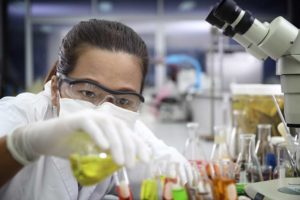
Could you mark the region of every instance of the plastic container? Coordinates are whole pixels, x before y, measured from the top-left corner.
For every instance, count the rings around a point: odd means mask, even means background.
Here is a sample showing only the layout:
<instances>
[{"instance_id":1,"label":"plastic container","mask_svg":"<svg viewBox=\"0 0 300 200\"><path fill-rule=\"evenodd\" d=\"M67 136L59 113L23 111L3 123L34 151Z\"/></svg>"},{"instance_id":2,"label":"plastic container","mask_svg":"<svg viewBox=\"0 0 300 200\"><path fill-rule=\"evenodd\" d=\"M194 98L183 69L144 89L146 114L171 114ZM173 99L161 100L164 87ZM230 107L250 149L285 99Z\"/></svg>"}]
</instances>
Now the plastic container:
<instances>
[{"instance_id":1,"label":"plastic container","mask_svg":"<svg viewBox=\"0 0 300 200\"><path fill-rule=\"evenodd\" d=\"M243 132L248 133L255 133L258 124L272 124L272 136L279 136L280 134L278 133L277 126L281 121L277 112L276 107L272 99L272 95L276 95L275 96L281 108L283 111L284 101L283 94L281 91L281 86L278 84L231 84L232 104L232 110L240 110L244 111L244 116L242 120L240 120L240 126Z\"/></svg>"}]
</instances>

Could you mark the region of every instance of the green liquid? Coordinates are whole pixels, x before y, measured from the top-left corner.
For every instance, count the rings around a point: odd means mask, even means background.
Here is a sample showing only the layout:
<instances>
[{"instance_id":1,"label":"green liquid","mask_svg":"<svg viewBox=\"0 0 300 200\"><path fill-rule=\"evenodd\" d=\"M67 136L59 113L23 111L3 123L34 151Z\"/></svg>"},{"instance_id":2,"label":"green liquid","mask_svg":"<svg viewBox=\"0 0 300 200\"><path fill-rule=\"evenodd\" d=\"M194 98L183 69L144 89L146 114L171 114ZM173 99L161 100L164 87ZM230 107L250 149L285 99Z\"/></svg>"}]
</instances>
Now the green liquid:
<instances>
[{"instance_id":1,"label":"green liquid","mask_svg":"<svg viewBox=\"0 0 300 200\"><path fill-rule=\"evenodd\" d=\"M158 188L157 181L154 179L147 179L143 181L141 189L141 193L140 196L141 200L158 200Z\"/></svg>"},{"instance_id":2,"label":"green liquid","mask_svg":"<svg viewBox=\"0 0 300 200\"><path fill-rule=\"evenodd\" d=\"M236 186L238 196L245 195L245 189L244 191L246 184L244 183L237 183Z\"/></svg>"},{"instance_id":3,"label":"green liquid","mask_svg":"<svg viewBox=\"0 0 300 200\"><path fill-rule=\"evenodd\" d=\"M183 188L179 188L177 189L173 189L172 191L172 195L174 200L188 200L188 196L186 190Z\"/></svg>"},{"instance_id":4,"label":"green liquid","mask_svg":"<svg viewBox=\"0 0 300 200\"><path fill-rule=\"evenodd\" d=\"M83 186L87 186L97 184L97 183L102 181L120 168L112 159L112 158L108 153L106 158L103 158L96 154L94 155L86 155L82 156L78 154L72 154L70 157L71 167L74 175L79 183Z\"/></svg>"}]
</instances>

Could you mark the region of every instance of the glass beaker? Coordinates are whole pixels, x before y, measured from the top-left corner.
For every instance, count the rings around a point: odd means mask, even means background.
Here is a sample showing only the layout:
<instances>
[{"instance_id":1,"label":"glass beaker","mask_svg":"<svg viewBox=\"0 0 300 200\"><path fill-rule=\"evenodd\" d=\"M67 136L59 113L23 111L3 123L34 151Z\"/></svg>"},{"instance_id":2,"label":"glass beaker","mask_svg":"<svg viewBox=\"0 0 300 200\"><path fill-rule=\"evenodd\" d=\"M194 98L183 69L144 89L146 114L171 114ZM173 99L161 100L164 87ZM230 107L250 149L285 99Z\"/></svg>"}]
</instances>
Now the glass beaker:
<instances>
[{"instance_id":1,"label":"glass beaker","mask_svg":"<svg viewBox=\"0 0 300 200\"><path fill-rule=\"evenodd\" d=\"M253 134L241 134L240 137L240 144L241 150L237 159L235 172L236 176L236 182L239 183L245 184L246 183L263 181L263 179L261 167L257 157L255 153L255 135Z\"/></svg>"},{"instance_id":2,"label":"glass beaker","mask_svg":"<svg viewBox=\"0 0 300 200\"><path fill-rule=\"evenodd\" d=\"M287 149L293 149L291 148L293 147L289 148L288 145L285 143L281 143L276 146L276 156L277 164L274 170L273 174L273 178L275 179L279 179L289 177L294 177L294 172L289 160L290 158L288 155Z\"/></svg>"},{"instance_id":3,"label":"glass beaker","mask_svg":"<svg viewBox=\"0 0 300 200\"><path fill-rule=\"evenodd\" d=\"M273 169L275 168L276 164L276 159L273 146L271 143L271 131L272 125L270 124L258 124L257 127L258 139L256 145L255 152L261 165L264 180L271 180L272 178Z\"/></svg>"},{"instance_id":4,"label":"glass beaker","mask_svg":"<svg viewBox=\"0 0 300 200\"><path fill-rule=\"evenodd\" d=\"M188 137L185 143L183 154L187 160L189 160L192 164L192 162L196 162L198 164L205 163L206 161L206 156L203 150L202 151L202 146L203 146L200 138L198 134L198 130L199 124L195 122L190 122L186 124L186 126L188 130Z\"/></svg>"}]
</instances>

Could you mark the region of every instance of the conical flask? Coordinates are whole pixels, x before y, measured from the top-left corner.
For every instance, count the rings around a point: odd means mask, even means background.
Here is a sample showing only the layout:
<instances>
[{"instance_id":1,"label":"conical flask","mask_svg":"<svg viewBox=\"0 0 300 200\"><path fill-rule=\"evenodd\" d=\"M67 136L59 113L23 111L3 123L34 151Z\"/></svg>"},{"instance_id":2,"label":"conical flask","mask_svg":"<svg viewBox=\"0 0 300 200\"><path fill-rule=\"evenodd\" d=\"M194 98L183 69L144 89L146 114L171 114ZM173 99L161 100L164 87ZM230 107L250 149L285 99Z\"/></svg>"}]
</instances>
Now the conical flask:
<instances>
[{"instance_id":1,"label":"conical flask","mask_svg":"<svg viewBox=\"0 0 300 200\"><path fill-rule=\"evenodd\" d=\"M183 154L186 158L188 160L192 163L195 162L199 165L206 162L206 156L202 148L203 147L202 142L198 134L198 130L199 124L195 122L190 122L186 125L188 132L188 137L185 143L185 148L184 146Z\"/></svg>"},{"instance_id":2,"label":"conical flask","mask_svg":"<svg viewBox=\"0 0 300 200\"><path fill-rule=\"evenodd\" d=\"M214 139L214 143L212 151L210 158L211 161L230 160L230 156L228 151L228 147L226 144L226 137L228 132L228 128L225 126L215 126L214 128L215 132Z\"/></svg>"},{"instance_id":3,"label":"conical flask","mask_svg":"<svg viewBox=\"0 0 300 200\"><path fill-rule=\"evenodd\" d=\"M241 134L240 137L241 151L239 154L236 164L237 164L235 172L236 176L236 179L237 183L246 183L263 181L261 166L255 153L255 135L253 134Z\"/></svg>"}]
</instances>

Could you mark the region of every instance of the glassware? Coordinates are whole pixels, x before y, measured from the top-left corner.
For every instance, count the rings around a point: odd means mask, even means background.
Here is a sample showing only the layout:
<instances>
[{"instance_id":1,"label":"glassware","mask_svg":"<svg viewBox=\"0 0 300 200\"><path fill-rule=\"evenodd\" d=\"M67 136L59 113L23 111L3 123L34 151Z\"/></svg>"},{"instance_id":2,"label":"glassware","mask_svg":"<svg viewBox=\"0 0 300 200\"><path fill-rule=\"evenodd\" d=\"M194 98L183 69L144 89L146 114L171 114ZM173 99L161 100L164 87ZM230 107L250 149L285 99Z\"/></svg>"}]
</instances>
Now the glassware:
<instances>
[{"instance_id":1,"label":"glassware","mask_svg":"<svg viewBox=\"0 0 300 200\"><path fill-rule=\"evenodd\" d=\"M116 172L115 171L113 176L115 181L116 189L118 195L118 199L121 200L132 200L132 193L129 184L129 182L126 170L124 167L119 170L119 171Z\"/></svg>"},{"instance_id":2,"label":"glassware","mask_svg":"<svg viewBox=\"0 0 300 200\"><path fill-rule=\"evenodd\" d=\"M290 163L289 158L287 151L287 146L289 146L285 143L281 143L276 146L276 156L277 164L274 170L273 174L273 178L275 179L279 179L289 177L294 177L294 174L293 169Z\"/></svg>"},{"instance_id":3,"label":"glassware","mask_svg":"<svg viewBox=\"0 0 300 200\"><path fill-rule=\"evenodd\" d=\"M203 151L202 148L200 137L198 136L198 132L197 132L199 124L195 122L188 122L186 126L188 130L188 137L185 143L185 148L184 146L183 154L187 160L188 160L191 162L195 162L198 164L205 163L206 160L206 156Z\"/></svg>"},{"instance_id":4,"label":"glassware","mask_svg":"<svg viewBox=\"0 0 300 200\"><path fill-rule=\"evenodd\" d=\"M216 200L237 200L237 193L235 184L235 180L234 165L230 160L222 160L213 163L214 169L215 172L212 180L213 184L214 198Z\"/></svg>"},{"instance_id":5,"label":"glassware","mask_svg":"<svg viewBox=\"0 0 300 200\"><path fill-rule=\"evenodd\" d=\"M180 171L179 166L180 168L180 163L174 163L176 172L177 181L174 185L173 183L172 190L172 196L174 200L188 200L188 198L189 196L185 186L184 187L181 179L180 181Z\"/></svg>"},{"instance_id":6,"label":"glassware","mask_svg":"<svg viewBox=\"0 0 300 200\"><path fill-rule=\"evenodd\" d=\"M299 143L296 147L296 167L299 173L300 171L300 137L299 138ZM297 176L300 177L300 175ZM300 136L300 134L298 135Z\"/></svg>"},{"instance_id":7,"label":"glassware","mask_svg":"<svg viewBox=\"0 0 300 200\"><path fill-rule=\"evenodd\" d=\"M228 128L224 126L215 126L214 128L215 132L214 139L214 143L210 159L211 161L224 160L230 160L230 157L226 143L226 137Z\"/></svg>"},{"instance_id":8,"label":"glassware","mask_svg":"<svg viewBox=\"0 0 300 200\"><path fill-rule=\"evenodd\" d=\"M141 192L140 196L141 200L158 200L158 187L157 180L152 178L147 179L143 180L141 188Z\"/></svg>"},{"instance_id":9,"label":"glassware","mask_svg":"<svg viewBox=\"0 0 300 200\"><path fill-rule=\"evenodd\" d=\"M228 149L230 156L234 163L236 161L239 153L239 146L240 135L242 134L242 130L240 126L239 125L239 120L244 116L245 112L240 110L234 110L233 113L233 126L231 131L229 135L228 145Z\"/></svg>"},{"instance_id":10,"label":"glassware","mask_svg":"<svg viewBox=\"0 0 300 200\"><path fill-rule=\"evenodd\" d=\"M140 199L143 200L159 200L159 188L160 190L159 180L161 175L161 171L160 169L162 165L162 162L165 162L165 160L162 161L152 160L147 166L144 173L145 177L143 180L141 187L140 195Z\"/></svg>"},{"instance_id":11,"label":"glassware","mask_svg":"<svg viewBox=\"0 0 300 200\"><path fill-rule=\"evenodd\" d=\"M73 135L75 135L75 137L70 138L69 142L73 149L69 159L71 167L73 174L81 186L86 186L93 185L103 180L121 168L121 166L117 165L113 160L109 152L105 152L100 149L91 138L89 135L81 131L79 131Z\"/></svg>"},{"instance_id":12,"label":"glassware","mask_svg":"<svg viewBox=\"0 0 300 200\"><path fill-rule=\"evenodd\" d=\"M189 200L211 200L213 196L212 193L211 185L211 181L208 177L206 170L206 166L202 165L197 165L196 161L195 163L194 161L192 164L191 162L192 176L192 180L189 179L187 183L185 185L186 191L188 192L188 196Z\"/></svg>"},{"instance_id":13,"label":"glassware","mask_svg":"<svg viewBox=\"0 0 300 200\"><path fill-rule=\"evenodd\" d=\"M171 162L168 162L164 172L162 173L165 174L165 175L163 179L163 190L162 199L165 200L173 200L173 197L172 190L174 186L174 185L178 183L178 176L177 178L175 163Z\"/></svg>"},{"instance_id":14,"label":"glassware","mask_svg":"<svg viewBox=\"0 0 300 200\"><path fill-rule=\"evenodd\" d=\"M255 153L255 135L253 134L241 134L240 136L240 140L241 150L238 157L236 164L237 165L235 170L236 178L237 183L246 184L246 183L263 181L261 166Z\"/></svg>"},{"instance_id":15,"label":"glassware","mask_svg":"<svg viewBox=\"0 0 300 200\"><path fill-rule=\"evenodd\" d=\"M273 169L275 168L276 164L276 159L273 146L272 147L271 140L271 131L272 125L270 124L258 124L257 129L258 135L258 139L256 145L255 152L261 165L264 180L270 180L272 179Z\"/></svg>"}]
</instances>

